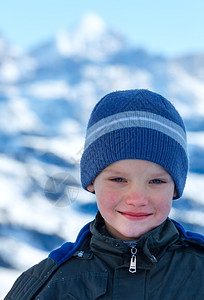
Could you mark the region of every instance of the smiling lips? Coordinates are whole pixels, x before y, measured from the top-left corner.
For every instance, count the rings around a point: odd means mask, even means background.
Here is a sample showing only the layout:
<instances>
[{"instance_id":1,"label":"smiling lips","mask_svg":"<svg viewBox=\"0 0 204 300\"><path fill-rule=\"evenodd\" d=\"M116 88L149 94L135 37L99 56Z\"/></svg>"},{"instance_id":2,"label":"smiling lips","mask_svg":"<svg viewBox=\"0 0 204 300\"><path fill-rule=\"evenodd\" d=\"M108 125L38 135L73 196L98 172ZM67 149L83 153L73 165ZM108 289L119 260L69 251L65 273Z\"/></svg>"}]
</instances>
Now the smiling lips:
<instances>
[{"instance_id":1,"label":"smiling lips","mask_svg":"<svg viewBox=\"0 0 204 300\"><path fill-rule=\"evenodd\" d=\"M131 220L142 220L147 218L152 215L152 213L148 213L140 212L136 213L132 212L123 212L119 211L120 214L125 217Z\"/></svg>"}]
</instances>

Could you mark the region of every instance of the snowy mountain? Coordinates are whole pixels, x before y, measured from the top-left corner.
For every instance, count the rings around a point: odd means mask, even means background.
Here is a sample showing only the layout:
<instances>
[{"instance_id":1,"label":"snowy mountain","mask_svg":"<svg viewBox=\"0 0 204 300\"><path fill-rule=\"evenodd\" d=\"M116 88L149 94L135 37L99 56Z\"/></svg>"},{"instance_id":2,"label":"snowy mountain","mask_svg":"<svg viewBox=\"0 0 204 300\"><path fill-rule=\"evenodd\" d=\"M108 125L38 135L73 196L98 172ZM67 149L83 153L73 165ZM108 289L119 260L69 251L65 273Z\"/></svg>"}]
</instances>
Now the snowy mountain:
<instances>
[{"instance_id":1,"label":"snowy mountain","mask_svg":"<svg viewBox=\"0 0 204 300\"><path fill-rule=\"evenodd\" d=\"M51 249L57 247L67 240L73 240L81 227L93 218L97 209L94 197L81 189L79 177L79 162L83 146L86 123L92 107L102 96L110 91L133 88L147 88L162 94L173 101L184 118L188 132L190 163L190 173L183 198L173 203L171 216L180 222L188 229L204 233L204 189L203 185L204 175L204 87L203 83L204 73L204 53L170 59L163 56L150 53L145 49L133 47L116 31L109 28L98 16L88 15L83 18L78 26L71 31L62 31L53 39L35 47L30 53L19 52L2 37L0 37L0 109L1 113L0 124L0 188L1 192L0 209L0 297L4 295L20 272L45 257Z\"/></svg>"}]
</instances>

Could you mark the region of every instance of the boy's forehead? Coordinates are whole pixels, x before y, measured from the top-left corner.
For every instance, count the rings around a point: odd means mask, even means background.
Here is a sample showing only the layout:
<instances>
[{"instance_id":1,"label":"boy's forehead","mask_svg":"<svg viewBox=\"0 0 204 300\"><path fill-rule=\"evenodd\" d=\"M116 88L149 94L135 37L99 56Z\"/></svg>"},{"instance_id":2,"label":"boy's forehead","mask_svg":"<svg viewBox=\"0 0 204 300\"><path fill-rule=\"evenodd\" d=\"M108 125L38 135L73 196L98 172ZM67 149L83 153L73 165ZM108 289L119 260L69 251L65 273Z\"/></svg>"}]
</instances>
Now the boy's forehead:
<instances>
[{"instance_id":1,"label":"boy's forehead","mask_svg":"<svg viewBox=\"0 0 204 300\"><path fill-rule=\"evenodd\" d=\"M163 167L158 164L152 162L147 160L133 159L123 159L125 160L120 160L113 163L107 166L103 171L108 173L117 171L119 173L129 173L133 170L140 170L144 169L148 171L154 172L158 172L162 174L164 174L168 173Z\"/></svg>"}]
</instances>

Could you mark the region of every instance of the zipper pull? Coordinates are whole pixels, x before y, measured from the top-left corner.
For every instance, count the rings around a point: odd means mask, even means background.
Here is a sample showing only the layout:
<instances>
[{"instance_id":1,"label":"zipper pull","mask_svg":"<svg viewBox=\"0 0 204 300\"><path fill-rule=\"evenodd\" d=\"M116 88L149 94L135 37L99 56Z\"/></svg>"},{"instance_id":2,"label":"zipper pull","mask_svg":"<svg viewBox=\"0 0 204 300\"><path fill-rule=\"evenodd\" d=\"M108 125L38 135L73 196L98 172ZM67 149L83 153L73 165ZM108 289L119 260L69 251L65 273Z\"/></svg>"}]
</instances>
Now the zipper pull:
<instances>
[{"instance_id":1,"label":"zipper pull","mask_svg":"<svg viewBox=\"0 0 204 300\"><path fill-rule=\"evenodd\" d=\"M131 273L135 273L136 271L136 257L137 249L134 244L133 246L132 244L131 250L132 258L131 256L129 271Z\"/></svg>"}]
</instances>

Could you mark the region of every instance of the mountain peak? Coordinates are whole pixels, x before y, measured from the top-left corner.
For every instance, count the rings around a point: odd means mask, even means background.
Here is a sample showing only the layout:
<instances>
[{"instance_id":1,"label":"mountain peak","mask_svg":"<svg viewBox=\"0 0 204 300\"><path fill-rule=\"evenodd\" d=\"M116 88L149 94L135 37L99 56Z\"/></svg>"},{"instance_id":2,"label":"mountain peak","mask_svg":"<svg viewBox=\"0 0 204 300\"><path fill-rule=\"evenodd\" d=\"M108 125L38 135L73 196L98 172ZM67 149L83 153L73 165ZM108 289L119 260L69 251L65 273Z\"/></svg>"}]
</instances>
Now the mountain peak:
<instances>
[{"instance_id":1,"label":"mountain peak","mask_svg":"<svg viewBox=\"0 0 204 300\"><path fill-rule=\"evenodd\" d=\"M124 39L116 32L108 27L103 19L97 15L92 13L87 13L89 14L84 15L79 23L74 30L70 32L63 30L59 32L57 36L56 41L57 48L61 55L66 56L72 56L72 55L81 57L92 60L103 60L107 56L121 48L124 43Z\"/></svg>"},{"instance_id":2,"label":"mountain peak","mask_svg":"<svg viewBox=\"0 0 204 300\"><path fill-rule=\"evenodd\" d=\"M90 39L92 38L96 38L97 36L102 34L106 32L108 29L106 24L104 20L96 14L94 13L88 13L84 15L79 23L78 27L77 28L77 32L79 32Z\"/></svg>"}]
</instances>

